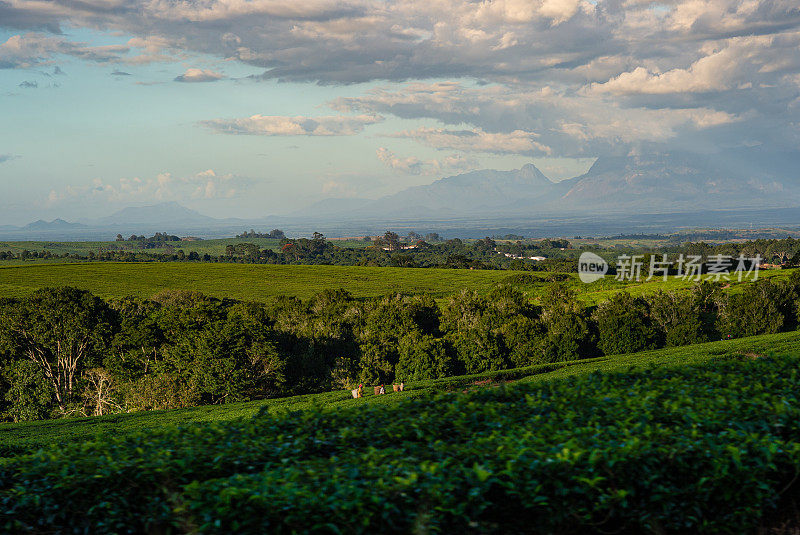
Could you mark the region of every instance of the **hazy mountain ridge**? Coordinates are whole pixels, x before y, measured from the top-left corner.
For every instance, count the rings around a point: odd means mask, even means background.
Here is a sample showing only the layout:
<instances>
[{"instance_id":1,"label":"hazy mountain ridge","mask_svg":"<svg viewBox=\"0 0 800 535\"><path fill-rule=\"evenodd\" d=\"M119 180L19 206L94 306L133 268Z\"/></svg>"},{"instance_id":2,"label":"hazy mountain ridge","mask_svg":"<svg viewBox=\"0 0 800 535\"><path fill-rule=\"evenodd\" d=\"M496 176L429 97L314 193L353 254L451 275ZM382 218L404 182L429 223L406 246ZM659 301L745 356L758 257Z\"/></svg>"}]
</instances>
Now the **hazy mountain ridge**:
<instances>
[{"instance_id":1,"label":"hazy mountain ridge","mask_svg":"<svg viewBox=\"0 0 800 535\"><path fill-rule=\"evenodd\" d=\"M572 180L573 184L560 201L566 207L583 207L601 210L667 211L710 209L753 208L772 206L790 206L800 202L800 187L788 187L793 177L755 176L748 172L706 157L689 153L671 153L653 155L599 158L586 173Z\"/></svg>"},{"instance_id":2,"label":"hazy mountain ridge","mask_svg":"<svg viewBox=\"0 0 800 535\"><path fill-rule=\"evenodd\" d=\"M185 207L176 202L166 202L153 205L134 207L128 207L118 211L111 215L92 221L93 225L135 225L140 224L153 225L164 224L168 225L177 222L184 224L201 224L216 223L218 219L204 215L196 211Z\"/></svg>"},{"instance_id":3,"label":"hazy mountain ridge","mask_svg":"<svg viewBox=\"0 0 800 535\"><path fill-rule=\"evenodd\" d=\"M755 148L732 151L714 157L680 152L599 158L585 174L555 183L531 163L512 171L482 170L441 178L427 185L412 187L378 199L327 198L285 217L267 216L255 219L213 218L173 202L124 209L102 218L71 223L58 219L51 222L38 221L23 227L0 228L5 239L108 239L119 233L123 235L153 233L157 231L204 237L232 236L250 228L266 229L279 228L298 236L318 230L335 235L356 235L381 232L390 227L428 230L467 229L480 225L491 228L553 229L550 235L561 235L557 228L569 229L577 234L594 221L630 221L632 226L621 230L632 233L634 227L649 230L660 221L658 214L672 214L666 220L672 228L682 220L674 214L690 214L694 225L720 224L723 210L728 224L752 224L754 217L771 223L796 224L792 211L777 211L782 217L769 218L770 210L800 207L800 153L771 153ZM635 224L628 216L638 216Z\"/></svg>"},{"instance_id":4,"label":"hazy mountain ridge","mask_svg":"<svg viewBox=\"0 0 800 535\"><path fill-rule=\"evenodd\" d=\"M58 230L82 228L86 226L80 223L71 223L59 218L49 222L41 219L28 224L21 229L24 230Z\"/></svg>"},{"instance_id":5,"label":"hazy mountain ridge","mask_svg":"<svg viewBox=\"0 0 800 535\"><path fill-rule=\"evenodd\" d=\"M584 175L554 183L532 164L510 171L480 170L440 179L428 185L416 186L373 201L366 201L359 207L350 206L340 217L381 218L439 218L472 216L493 217L521 217L533 215L588 214L600 212L649 213L746 208L786 207L800 205L800 190L798 177L791 166L774 166L768 171L753 160L765 157L757 154L748 161L733 158L725 164L723 159L689 153L667 153L598 158ZM316 217L312 211L303 211L309 217ZM326 213L327 218L337 214Z\"/></svg>"}]
</instances>

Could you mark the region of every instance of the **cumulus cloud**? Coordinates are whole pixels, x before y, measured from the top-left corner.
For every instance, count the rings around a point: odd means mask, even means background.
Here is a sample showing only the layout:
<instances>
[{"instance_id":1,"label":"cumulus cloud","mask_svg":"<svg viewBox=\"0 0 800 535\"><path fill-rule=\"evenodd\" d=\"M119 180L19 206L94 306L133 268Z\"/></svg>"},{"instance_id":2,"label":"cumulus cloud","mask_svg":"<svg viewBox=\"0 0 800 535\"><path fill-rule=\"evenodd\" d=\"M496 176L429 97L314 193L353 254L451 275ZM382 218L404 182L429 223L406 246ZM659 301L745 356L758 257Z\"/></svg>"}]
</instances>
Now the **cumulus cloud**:
<instances>
[{"instance_id":1,"label":"cumulus cloud","mask_svg":"<svg viewBox=\"0 0 800 535\"><path fill-rule=\"evenodd\" d=\"M475 128L467 130L452 130L425 127L414 130L400 132L392 135L392 137L410 138L437 149L450 149L468 152L481 152L501 154L549 155L552 150L535 139L539 137L536 133L517 130L506 133L501 132L497 133L486 132L479 128Z\"/></svg>"},{"instance_id":2,"label":"cumulus cloud","mask_svg":"<svg viewBox=\"0 0 800 535\"><path fill-rule=\"evenodd\" d=\"M28 80L21 82L19 85L19 87L27 89L33 89L38 88L38 82L34 81L26 81Z\"/></svg>"},{"instance_id":3,"label":"cumulus cloud","mask_svg":"<svg viewBox=\"0 0 800 535\"><path fill-rule=\"evenodd\" d=\"M395 153L384 147L380 147L376 152L378 159L391 169L401 173L416 175L426 174L437 174L444 171L449 172L460 172L479 167L479 163L476 159L468 157L462 154L453 154L447 157L441 159L423 160L412 156L408 157L398 157Z\"/></svg>"},{"instance_id":4,"label":"cumulus cloud","mask_svg":"<svg viewBox=\"0 0 800 535\"><path fill-rule=\"evenodd\" d=\"M732 39L727 42L725 47L720 50L715 50L695 61L688 68L677 68L662 72L652 72L641 66L629 72L624 72L604 83L591 84L591 89L598 92L622 94L651 94L690 93L723 91L732 89L743 83L751 83L759 69L763 69L772 58L763 52L772 45L772 38L765 36Z\"/></svg>"},{"instance_id":5,"label":"cumulus cloud","mask_svg":"<svg viewBox=\"0 0 800 535\"><path fill-rule=\"evenodd\" d=\"M602 94L590 98L567 91L546 87L535 91L521 84L512 87L497 85L471 87L455 82L430 83L412 83L395 90L375 89L360 97L339 98L331 102L331 106L341 111L391 114L407 119L433 118L448 125L480 124L469 129L423 128L399 133L394 136L410 138L432 147L457 150L532 155L551 155L579 157L615 152L626 152L634 145L645 143L666 143L679 137L703 131L706 136L708 128L739 123L745 116L752 120L752 111L735 113L710 107L675 103L673 107L659 107L649 104L625 105Z\"/></svg>"},{"instance_id":6,"label":"cumulus cloud","mask_svg":"<svg viewBox=\"0 0 800 535\"><path fill-rule=\"evenodd\" d=\"M283 116L274 116L254 115L250 117L234 119L218 119L203 121L199 123L220 133L274 136L292 136L296 135L313 136L346 136L358 134L368 125L383 121L383 117L375 115L306 117L302 116L287 117Z\"/></svg>"},{"instance_id":7,"label":"cumulus cloud","mask_svg":"<svg viewBox=\"0 0 800 535\"><path fill-rule=\"evenodd\" d=\"M174 81L179 82L212 82L220 80L225 77L223 74L215 72L211 70L206 70L195 68L188 68L185 73L174 78Z\"/></svg>"},{"instance_id":8,"label":"cumulus cloud","mask_svg":"<svg viewBox=\"0 0 800 535\"><path fill-rule=\"evenodd\" d=\"M140 64L172 60L178 57L163 52L171 47L168 40L160 38L133 38L123 45L113 45L91 46L84 42L73 42L60 35L54 36L34 32L10 36L4 43L0 44L0 68L29 68L37 65L52 63L54 56L63 55L98 63L117 62L121 63Z\"/></svg>"},{"instance_id":9,"label":"cumulus cloud","mask_svg":"<svg viewBox=\"0 0 800 535\"><path fill-rule=\"evenodd\" d=\"M114 181L106 181L98 178L86 185L70 186L61 191L51 190L44 204L51 206L67 201L78 199L114 203L143 202L189 199L227 199L234 198L246 193L255 182L250 179L230 174L218 174L212 168L189 176L176 176L167 172L158 174L155 178L124 178Z\"/></svg>"},{"instance_id":10,"label":"cumulus cloud","mask_svg":"<svg viewBox=\"0 0 800 535\"><path fill-rule=\"evenodd\" d=\"M201 2L138 0L92 0L80 2L42 2L38 0L0 1L0 24L24 32L0 46L0 67L23 68L51 61L60 53L89 61L127 63L161 61L201 54L241 62L259 69L261 79L336 84L387 81L411 85L367 91L362 97L336 103L342 110L436 120L455 128L414 138L425 144L439 143L445 148L501 134L514 143L528 143L528 154L584 155L627 150L635 143L727 143L743 138L795 148L800 142L800 106L796 103L800 68L800 7L796 0L659 0L399 0L388 2L365 0L207 0ZM278 135L341 135L364 128L356 122L347 127L305 125L308 118L255 116L243 119L206 121L205 125L224 132ZM61 25L107 29L135 37L124 44L101 48L67 41L59 32ZM419 83L431 79L456 79L448 84Z\"/></svg>"},{"instance_id":11,"label":"cumulus cloud","mask_svg":"<svg viewBox=\"0 0 800 535\"><path fill-rule=\"evenodd\" d=\"M99 62L105 62L119 59L131 49L127 46L121 45L90 46L85 43L72 42L60 36L50 36L34 33L29 33L22 35L15 35L8 38L4 43L0 44L0 66L7 68L26 68L51 61L52 57L59 54L63 54L90 61Z\"/></svg>"}]
</instances>

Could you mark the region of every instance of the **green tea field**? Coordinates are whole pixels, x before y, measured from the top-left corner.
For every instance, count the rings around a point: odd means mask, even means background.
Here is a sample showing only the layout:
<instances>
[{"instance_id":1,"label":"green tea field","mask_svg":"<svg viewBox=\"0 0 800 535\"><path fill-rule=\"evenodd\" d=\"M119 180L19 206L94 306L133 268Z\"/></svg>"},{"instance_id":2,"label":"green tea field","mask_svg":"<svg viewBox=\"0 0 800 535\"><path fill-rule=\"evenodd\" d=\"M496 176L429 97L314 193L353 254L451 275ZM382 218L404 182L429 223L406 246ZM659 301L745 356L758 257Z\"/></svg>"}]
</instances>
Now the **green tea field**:
<instances>
[{"instance_id":1,"label":"green tea field","mask_svg":"<svg viewBox=\"0 0 800 535\"><path fill-rule=\"evenodd\" d=\"M598 371L611 372L658 367L673 367L741 356L755 358L769 354L800 355L800 331L791 332L649 351L626 355L604 357L540 365L475 375L454 377L409 384L403 393L390 393L384 396L375 396L366 388L364 398L354 400L348 391L339 391L241 403L197 407L167 411L156 411L95 417L0 424L0 455L12 455L51 445L79 442L106 435L119 436L143 430L202 422L225 421L251 417L266 409L272 412L307 409L316 407L335 409L373 403L392 404L402 400L438 392L458 392L507 383L537 383L577 375L583 375Z\"/></svg>"},{"instance_id":2,"label":"green tea field","mask_svg":"<svg viewBox=\"0 0 800 535\"><path fill-rule=\"evenodd\" d=\"M547 273L483 270L303 265L271 265L192 263L98 263L27 263L20 265L3 265L0 269L0 296L13 297L23 296L43 287L72 286L88 290L104 298L131 296L147 297L166 289L199 291L213 297L260 301L283 295L306 299L326 289L346 289L356 297L370 297L396 292L411 294L427 293L439 299L466 289L484 292L499 284L511 284L518 287L532 298L536 298L553 278ZM588 285L580 283L576 274L562 275L584 303L593 304L607 299L615 293L623 290L635 295L643 295L659 290L670 291L690 288L695 283L676 277L637 282L619 282L610 277ZM787 278L794 270L761 271L760 278ZM727 282L733 292L741 284L734 280Z\"/></svg>"}]
</instances>

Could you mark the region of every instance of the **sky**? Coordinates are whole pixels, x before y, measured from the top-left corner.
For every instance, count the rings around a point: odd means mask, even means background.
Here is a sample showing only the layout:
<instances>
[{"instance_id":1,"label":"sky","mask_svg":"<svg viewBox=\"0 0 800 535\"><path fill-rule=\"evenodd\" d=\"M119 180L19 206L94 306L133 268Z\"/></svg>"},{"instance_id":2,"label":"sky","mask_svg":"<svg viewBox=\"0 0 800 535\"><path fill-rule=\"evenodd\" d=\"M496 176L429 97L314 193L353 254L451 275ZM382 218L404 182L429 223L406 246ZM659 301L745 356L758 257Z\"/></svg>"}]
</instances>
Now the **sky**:
<instances>
[{"instance_id":1,"label":"sky","mask_svg":"<svg viewBox=\"0 0 800 535\"><path fill-rule=\"evenodd\" d=\"M263 0L0 0L0 224L22 225L39 218L76 220L106 216L123 207L174 201L216 217L258 217L292 212L327 197L375 198L443 177L481 168L514 169L532 161L553 181L580 175L599 157L649 151L689 150L707 153L759 145L795 152L800 144L800 4L795 0Z\"/></svg>"}]
</instances>

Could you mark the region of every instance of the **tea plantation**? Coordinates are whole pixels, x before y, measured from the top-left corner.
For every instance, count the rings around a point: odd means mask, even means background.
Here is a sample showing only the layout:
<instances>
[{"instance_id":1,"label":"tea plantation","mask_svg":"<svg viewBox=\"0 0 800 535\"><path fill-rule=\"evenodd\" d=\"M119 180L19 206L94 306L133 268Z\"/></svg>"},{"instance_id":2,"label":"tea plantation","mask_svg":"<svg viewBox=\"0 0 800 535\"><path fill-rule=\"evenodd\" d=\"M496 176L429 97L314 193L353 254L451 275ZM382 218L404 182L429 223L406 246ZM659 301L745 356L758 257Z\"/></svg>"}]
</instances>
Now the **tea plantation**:
<instances>
[{"instance_id":1,"label":"tea plantation","mask_svg":"<svg viewBox=\"0 0 800 535\"><path fill-rule=\"evenodd\" d=\"M42 287L71 286L87 290L106 299L130 296L149 297L163 290L185 290L198 291L213 297L262 302L278 296L292 296L307 299L324 290L344 288L358 298L378 296L394 292L409 294L429 294L439 300L465 289L484 293L499 284L513 285L532 297L537 297L556 277L573 287L579 300L587 304L596 304L621 291L626 291L635 296L646 295L657 291L688 290L696 283L671 276L666 282L661 279L619 282L610 277L588 285L580 282L576 274L485 270L308 265L275 265L186 263L124 263L106 262L84 263L37 263L0 266L0 295L7 297L23 297ZM759 278L787 279L796 269L761 271ZM738 282L735 278L729 282L732 293L748 281Z\"/></svg>"},{"instance_id":2,"label":"tea plantation","mask_svg":"<svg viewBox=\"0 0 800 535\"><path fill-rule=\"evenodd\" d=\"M171 425L192 419L189 411L117 417L96 440L86 440L88 420L58 422L64 441L56 447L0 460L1 526L8 532L113 533L173 533L408 532L675 533L754 533L797 493L796 475L800 469L800 333L794 332L723 342L447 379L412 386L407 392L353 400L341 392L214 409L232 411L226 418L256 414L235 420ZM52 422L1 427L6 438L26 429L30 437ZM197 419L224 420L226 416L194 409ZM498 388L479 388L488 377ZM79 431L67 439L70 423ZM794 356L768 356L773 352Z\"/></svg>"},{"instance_id":3,"label":"tea plantation","mask_svg":"<svg viewBox=\"0 0 800 535\"><path fill-rule=\"evenodd\" d=\"M0 457L32 452L48 446L102 439L107 436L119 436L144 430L198 423L229 421L255 416L260 411L302 410L312 408L320 408L336 411L349 407L372 403L393 404L408 398L442 392L460 392L477 388L484 384L495 385L510 381L522 383L537 383L577 375L583 375L598 371L611 372L654 367L671 367L704 362L717 358L731 358L743 355L791 354L800 355L800 330L783 333L656 350L626 355L609 356L539 365L478 374L453 377L407 384L403 394L390 393L384 396L375 396L366 388L362 399L353 399L349 391L342 390L325 393L220 405L211 405L164 411L150 411L94 417L71 418L15 423L0 423Z\"/></svg>"}]
</instances>

